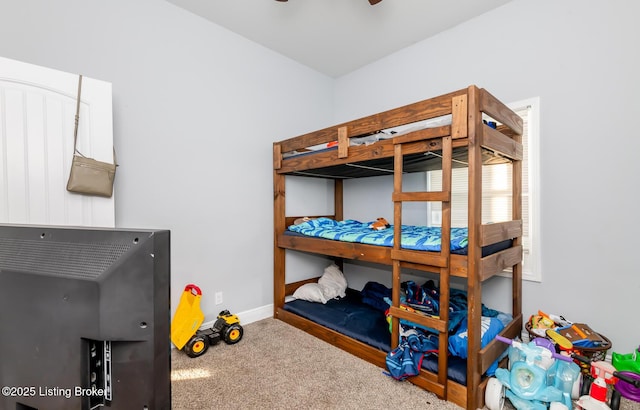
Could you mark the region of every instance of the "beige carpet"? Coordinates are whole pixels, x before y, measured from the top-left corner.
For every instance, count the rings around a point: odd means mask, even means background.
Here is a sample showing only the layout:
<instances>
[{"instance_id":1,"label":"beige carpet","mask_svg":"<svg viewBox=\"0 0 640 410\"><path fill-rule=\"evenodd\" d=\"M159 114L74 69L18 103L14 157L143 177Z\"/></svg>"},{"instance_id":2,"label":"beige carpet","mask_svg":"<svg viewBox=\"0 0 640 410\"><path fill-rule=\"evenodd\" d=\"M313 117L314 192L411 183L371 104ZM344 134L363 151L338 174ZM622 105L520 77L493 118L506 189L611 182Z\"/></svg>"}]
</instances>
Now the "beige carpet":
<instances>
[{"instance_id":1,"label":"beige carpet","mask_svg":"<svg viewBox=\"0 0 640 410\"><path fill-rule=\"evenodd\" d=\"M172 353L172 407L177 410L202 409L379 409L402 408L460 410L459 406L440 400L434 395L407 382L398 382L383 374L383 370L280 321L272 319L266 319L244 326L244 338L236 345L228 345L223 342L211 347L204 355L193 359L174 349ZM640 410L640 404L623 400L621 410Z\"/></svg>"},{"instance_id":2,"label":"beige carpet","mask_svg":"<svg viewBox=\"0 0 640 410\"><path fill-rule=\"evenodd\" d=\"M279 320L266 319L244 326L244 338L236 345L228 345L223 342L211 347L204 355L193 359L174 349L172 357L172 408L180 410L199 409L379 409L398 408L443 409L460 410L458 406L446 402L408 382L399 382L383 374L382 369L328 344Z\"/></svg>"}]
</instances>

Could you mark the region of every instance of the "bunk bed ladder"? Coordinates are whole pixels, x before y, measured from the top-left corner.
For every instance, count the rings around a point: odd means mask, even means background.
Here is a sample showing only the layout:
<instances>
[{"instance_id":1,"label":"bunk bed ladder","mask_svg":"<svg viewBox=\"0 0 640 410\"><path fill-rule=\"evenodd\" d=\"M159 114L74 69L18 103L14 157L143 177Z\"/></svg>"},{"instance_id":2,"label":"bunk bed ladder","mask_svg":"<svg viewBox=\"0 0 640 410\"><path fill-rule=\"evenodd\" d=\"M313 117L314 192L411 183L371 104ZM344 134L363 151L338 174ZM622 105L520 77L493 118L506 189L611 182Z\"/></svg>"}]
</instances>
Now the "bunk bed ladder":
<instances>
[{"instance_id":1,"label":"bunk bed ladder","mask_svg":"<svg viewBox=\"0 0 640 410\"><path fill-rule=\"evenodd\" d=\"M450 247L451 223L451 204L452 152L452 136L442 137L442 190L435 192L403 192L402 176L403 172L403 146L417 143L412 139L411 141L398 138L394 148L394 190L392 198L394 205L394 245L391 252L392 264L392 305L389 310L392 317L392 346L396 347L399 342L399 320L404 319L437 330L439 334L437 383L432 384L430 390L442 398L446 398L447 394L448 364L448 327L450 280L450 264L448 258L442 255L449 255ZM410 201L433 202L442 202L441 248L438 269L440 284L439 317L431 317L417 313L410 312L400 309L400 294L401 272L404 262L419 263L419 259L414 252L401 249L400 245L402 218L402 203ZM433 259L429 259L429 264L433 264Z\"/></svg>"}]
</instances>

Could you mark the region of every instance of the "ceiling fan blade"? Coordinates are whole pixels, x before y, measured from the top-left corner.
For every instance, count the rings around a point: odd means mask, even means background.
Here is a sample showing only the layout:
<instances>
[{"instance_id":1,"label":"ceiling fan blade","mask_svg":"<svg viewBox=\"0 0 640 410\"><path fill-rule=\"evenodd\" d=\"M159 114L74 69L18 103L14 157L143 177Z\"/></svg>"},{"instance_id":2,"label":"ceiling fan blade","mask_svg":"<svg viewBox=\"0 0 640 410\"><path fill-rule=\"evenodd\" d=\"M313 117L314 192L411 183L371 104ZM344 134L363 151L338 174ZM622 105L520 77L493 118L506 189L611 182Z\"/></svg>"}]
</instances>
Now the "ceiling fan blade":
<instances>
[{"instance_id":1,"label":"ceiling fan blade","mask_svg":"<svg viewBox=\"0 0 640 410\"><path fill-rule=\"evenodd\" d=\"M370 5L375 5L381 2L383 0L369 0ZM286 2L289 0L275 0L277 1L282 2Z\"/></svg>"}]
</instances>

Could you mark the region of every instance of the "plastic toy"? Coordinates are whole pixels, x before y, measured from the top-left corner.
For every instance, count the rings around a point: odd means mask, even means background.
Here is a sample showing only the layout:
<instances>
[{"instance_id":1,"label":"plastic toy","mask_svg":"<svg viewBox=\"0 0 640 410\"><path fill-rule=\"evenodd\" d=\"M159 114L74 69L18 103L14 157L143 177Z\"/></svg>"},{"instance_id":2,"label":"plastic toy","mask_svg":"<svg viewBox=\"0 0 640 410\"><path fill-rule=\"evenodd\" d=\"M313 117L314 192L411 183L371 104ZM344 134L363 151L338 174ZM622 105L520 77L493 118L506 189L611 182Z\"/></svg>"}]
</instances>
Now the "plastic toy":
<instances>
[{"instance_id":1,"label":"plastic toy","mask_svg":"<svg viewBox=\"0 0 640 410\"><path fill-rule=\"evenodd\" d=\"M619 373L612 364L602 361L592 361L585 357L573 353L572 357L581 362L590 365L591 373L593 380L585 379L581 389L581 396L576 403L578 409L591 410L618 410L620 406L621 396L633 401L640 402L640 374L624 371ZM608 385L614 385L609 404L607 403Z\"/></svg>"},{"instance_id":2,"label":"plastic toy","mask_svg":"<svg viewBox=\"0 0 640 410\"><path fill-rule=\"evenodd\" d=\"M579 389L580 369L570 357L562 355L556 353L551 342L547 339L537 338L527 344L505 338L497 335L496 339L510 345L508 353L509 359L509 370L501 368L496 370L495 378L489 378L485 393L485 405L490 410L501 410L504 405L504 397L508 398L512 405L519 410L572 409L572 397L577 397Z\"/></svg>"},{"instance_id":3,"label":"plastic toy","mask_svg":"<svg viewBox=\"0 0 640 410\"><path fill-rule=\"evenodd\" d=\"M612 352L612 363L617 371L625 371L632 372L640 374L640 347L629 354L623 354Z\"/></svg>"},{"instance_id":4,"label":"plastic toy","mask_svg":"<svg viewBox=\"0 0 640 410\"><path fill-rule=\"evenodd\" d=\"M181 349L197 331L204 321L204 315L201 310L200 303L202 293L199 287L193 284L186 285L171 324L171 340L175 346Z\"/></svg>"},{"instance_id":5,"label":"plastic toy","mask_svg":"<svg viewBox=\"0 0 640 410\"><path fill-rule=\"evenodd\" d=\"M178 349L182 350L190 357L194 358L200 356L206 352L210 345L215 345L222 339L228 344L234 344L240 341L243 335L243 329L238 318L227 310L220 312L211 328L200 330L204 317L200 307L200 302L202 294L200 288L190 283L185 288L171 324L171 340Z\"/></svg>"},{"instance_id":6,"label":"plastic toy","mask_svg":"<svg viewBox=\"0 0 640 410\"><path fill-rule=\"evenodd\" d=\"M620 399L617 394L631 401L640 402L640 374L626 371L614 373L618 379L618 381L615 385L613 395L612 393L611 405L613 410L618 410Z\"/></svg>"}]
</instances>

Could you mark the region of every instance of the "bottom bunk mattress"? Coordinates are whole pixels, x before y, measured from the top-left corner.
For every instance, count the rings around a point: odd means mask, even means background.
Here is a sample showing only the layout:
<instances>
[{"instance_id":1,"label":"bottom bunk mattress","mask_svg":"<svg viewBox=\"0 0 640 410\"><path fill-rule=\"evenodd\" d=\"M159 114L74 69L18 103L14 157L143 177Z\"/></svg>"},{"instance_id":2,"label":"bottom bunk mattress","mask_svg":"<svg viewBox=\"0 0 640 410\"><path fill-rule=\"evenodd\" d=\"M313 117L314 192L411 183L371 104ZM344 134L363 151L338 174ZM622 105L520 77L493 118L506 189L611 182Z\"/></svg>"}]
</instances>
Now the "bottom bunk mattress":
<instances>
[{"instance_id":1,"label":"bottom bunk mattress","mask_svg":"<svg viewBox=\"0 0 640 410\"><path fill-rule=\"evenodd\" d=\"M297 299L291 300L284 304L284 309L290 312L378 349L388 353L391 349L390 343L391 339L388 322L383 311L368 304L363 303L361 292L349 288L346 292L346 297L338 299L330 299L326 304ZM466 359L455 355L450 355L448 361L448 378L460 384L466 385ZM438 362L437 354L427 354L422 361L422 368L437 374Z\"/></svg>"}]
</instances>

